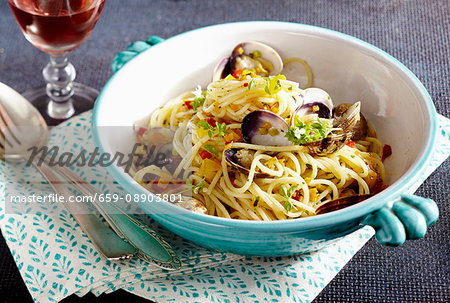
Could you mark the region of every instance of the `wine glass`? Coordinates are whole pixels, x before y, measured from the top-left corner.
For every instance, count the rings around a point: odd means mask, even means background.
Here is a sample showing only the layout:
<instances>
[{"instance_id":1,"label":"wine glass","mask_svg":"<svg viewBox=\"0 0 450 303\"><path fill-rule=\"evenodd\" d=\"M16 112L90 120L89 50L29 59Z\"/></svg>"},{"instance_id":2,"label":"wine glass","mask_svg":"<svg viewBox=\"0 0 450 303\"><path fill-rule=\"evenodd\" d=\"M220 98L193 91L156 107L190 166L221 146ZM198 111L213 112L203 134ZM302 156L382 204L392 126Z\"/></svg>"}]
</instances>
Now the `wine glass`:
<instances>
[{"instance_id":1,"label":"wine glass","mask_svg":"<svg viewBox=\"0 0 450 303\"><path fill-rule=\"evenodd\" d=\"M25 37L31 44L50 55L50 62L43 68L43 76L47 83L45 87L25 92L23 96L33 103L41 113L49 125L56 125L76 114L83 112L92 108L98 94L97 90L82 84L74 82L76 74L75 68L67 59L67 53L81 45L90 35L103 9L105 0L8 0L11 9Z\"/></svg>"}]
</instances>

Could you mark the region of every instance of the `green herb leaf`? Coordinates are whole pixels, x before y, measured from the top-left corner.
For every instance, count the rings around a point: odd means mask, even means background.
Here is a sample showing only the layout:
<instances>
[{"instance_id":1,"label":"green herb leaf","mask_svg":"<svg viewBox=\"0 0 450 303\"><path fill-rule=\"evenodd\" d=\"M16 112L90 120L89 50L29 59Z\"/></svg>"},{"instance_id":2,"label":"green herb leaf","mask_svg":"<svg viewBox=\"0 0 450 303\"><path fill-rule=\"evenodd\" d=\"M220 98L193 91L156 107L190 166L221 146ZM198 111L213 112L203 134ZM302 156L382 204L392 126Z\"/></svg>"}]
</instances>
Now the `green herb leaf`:
<instances>
[{"instance_id":1,"label":"green herb leaf","mask_svg":"<svg viewBox=\"0 0 450 303\"><path fill-rule=\"evenodd\" d=\"M287 194L288 194L288 197L291 198L293 194L296 190L298 186L299 185L294 185L290 187Z\"/></svg>"},{"instance_id":2,"label":"green herb leaf","mask_svg":"<svg viewBox=\"0 0 450 303\"><path fill-rule=\"evenodd\" d=\"M295 126L291 126L285 136L287 139L295 144L299 145L318 140L322 139L326 137L330 130L320 119L317 119L317 122L312 123L310 122L305 124L301 120L297 119Z\"/></svg>"},{"instance_id":3,"label":"green herb leaf","mask_svg":"<svg viewBox=\"0 0 450 303\"><path fill-rule=\"evenodd\" d=\"M198 122L197 125L198 126L204 129L212 129L212 127L207 121L203 120L202 120Z\"/></svg>"},{"instance_id":4,"label":"green herb leaf","mask_svg":"<svg viewBox=\"0 0 450 303\"><path fill-rule=\"evenodd\" d=\"M285 76L281 75L277 75L277 76L266 77L264 78L266 82L265 91L267 94L272 95L280 91L281 89L281 84L280 80L284 80L286 79Z\"/></svg>"},{"instance_id":5,"label":"green herb leaf","mask_svg":"<svg viewBox=\"0 0 450 303\"><path fill-rule=\"evenodd\" d=\"M292 210L293 206L292 202L290 200L292 196L295 192L298 186L299 185L293 185L288 189L286 189L283 185L280 190L282 194L278 193L276 193L280 196L284 199L285 199L284 206L284 207L286 210L288 212Z\"/></svg>"},{"instance_id":6,"label":"green herb leaf","mask_svg":"<svg viewBox=\"0 0 450 303\"><path fill-rule=\"evenodd\" d=\"M220 137L224 137L226 134L227 133L226 130L227 125L225 123L221 123L221 124L218 122L216 122L216 126L218 135Z\"/></svg>"},{"instance_id":7,"label":"green herb leaf","mask_svg":"<svg viewBox=\"0 0 450 303\"><path fill-rule=\"evenodd\" d=\"M201 96L193 98L195 99L189 103L192 107L194 111L195 111L204 104L206 96L206 89L202 94Z\"/></svg>"},{"instance_id":8,"label":"green herb leaf","mask_svg":"<svg viewBox=\"0 0 450 303\"><path fill-rule=\"evenodd\" d=\"M207 151L216 157L218 157L218 152L215 146L208 144L204 144L202 143L203 146L206 151Z\"/></svg>"},{"instance_id":9,"label":"green herb leaf","mask_svg":"<svg viewBox=\"0 0 450 303\"><path fill-rule=\"evenodd\" d=\"M248 88L248 90L251 90L255 88L256 86L256 84L253 78L249 83Z\"/></svg>"},{"instance_id":10,"label":"green herb leaf","mask_svg":"<svg viewBox=\"0 0 450 303\"><path fill-rule=\"evenodd\" d=\"M216 133L219 137L223 137L227 134L226 127L227 129L227 125L224 123L215 122L216 127L211 126L207 121L203 120L199 121L196 125L206 130L210 130L208 131L208 135L211 139Z\"/></svg>"},{"instance_id":11,"label":"green herb leaf","mask_svg":"<svg viewBox=\"0 0 450 303\"><path fill-rule=\"evenodd\" d=\"M289 212L291 211L293 206L289 199L288 198L284 204L284 207L288 213Z\"/></svg>"},{"instance_id":12,"label":"green herb leaf","mask_svg":"<svg viewBox=\"0 0 450 303\"><path fill-rule=\"evenodd\" d=\"M198 194L200 189L203 188L205 180L205 178L202 178L202 180L197 185L193 186L193 192L196 194Z\"/></svg>"}]
</instances>

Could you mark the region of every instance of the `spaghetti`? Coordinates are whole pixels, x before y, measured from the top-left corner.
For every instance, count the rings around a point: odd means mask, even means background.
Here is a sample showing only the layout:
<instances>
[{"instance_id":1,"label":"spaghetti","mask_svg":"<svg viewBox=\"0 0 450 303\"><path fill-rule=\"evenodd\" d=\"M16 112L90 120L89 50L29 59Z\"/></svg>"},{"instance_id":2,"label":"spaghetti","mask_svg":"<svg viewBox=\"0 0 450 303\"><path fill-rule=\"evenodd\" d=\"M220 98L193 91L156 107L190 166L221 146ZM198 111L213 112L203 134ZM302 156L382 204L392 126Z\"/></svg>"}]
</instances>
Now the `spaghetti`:
<instances>
[{"instance_id":1,"label":"spaghetti","mask_svg":"<svg viewBox=\"0 0 450 303\"><path fill-rule=\"evenodd\" d=\"M296 82L287 80L282 76L260 77L247 71L237 77L229 76L224 79L210 83L204 92L199 86L195 91L185 93L173 99L150 115L148 129L161 126L174 129L172 146L178 158L175 166L170 169L154 165L135 168L131 175L150 190L154 190L146 179L146 173L158 177L156 183L181 178L192 182L192 195L206 206L207 214L228 218L250 220L280 220L314 215L317 208L324 203L344 196L370 194L375 193L383 188L384 168L382 161L382 146L374 131L370 126L366 136L356 141L351 141L333 153L325 155L311 154L305 146L296 144L281 146L260 145L244 142L241 133L241 124L245 116L253 111L262 110L271 112L290 122L304 92ZM230 164L223 152L230 149L241 151L239 155L240 164L246 169ZM155 139L148 139L147 130L138 132L138 142L145 144ZM186 135L186 129L191 130L191 135Z\"/></svg>"}]
</instances>

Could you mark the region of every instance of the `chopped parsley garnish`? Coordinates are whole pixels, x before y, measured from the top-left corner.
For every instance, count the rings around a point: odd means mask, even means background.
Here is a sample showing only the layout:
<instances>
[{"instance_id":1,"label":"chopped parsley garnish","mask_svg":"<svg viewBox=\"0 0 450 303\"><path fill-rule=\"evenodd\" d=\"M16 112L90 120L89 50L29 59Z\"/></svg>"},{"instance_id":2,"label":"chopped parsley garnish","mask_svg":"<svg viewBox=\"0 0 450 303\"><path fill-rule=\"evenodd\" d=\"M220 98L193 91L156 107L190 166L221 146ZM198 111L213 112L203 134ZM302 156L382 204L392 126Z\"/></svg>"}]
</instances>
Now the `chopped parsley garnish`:
<instances>
[{"instance_id":1,"label":"chopped parsley garnish","mask_svg":"<svg viewBox=\"0 0 450 303\"><path fill-rule=\"evenodd\" d=\"M221 124L217 122L216 121L216 125L218 136L220 137L224 137L226 134L226 127L227 127L225 123L221 123Z\"/></svg>"},{"instance_id":2,"label":"chopped parsley garnish","mask_svg":"<svg viewBox=\"0 0 450 303\"><path fill-rule=\"evenodd\" d=\"M295 126L291 126L286 134L286 138L293 143L298 145L306 143L311 142L325 138L328 134L330 129L326 126L327 125L318 118L317 122L311 123L313 122L303 123L301 120L297 119Z\"/></svg>"},{"instance_id":3,"label":"chopped parsley garnish","mask_svg":"<svg viewBox=\"0 0 450 303\"><path fill-rule=\"evenodd\" d=\"M198 126L205 129L212 129L212 127L206 120L202 120L198 122L197 125Z\"/></svg>"},{"instance_id":4,"label":"chopped parsley garnish","mask_svg":"<svg viewBox=\"0 0 450 303\"><path fill-rule=\"evenodd\" d=\"M201 178L203 179L199 182L200 183L194 186L193 184L192 189L195 194L198 194L200 189L203 188L205 180L205 178Z\"/></svg>"},{"instance_id":5,"label":"chopped parsley garnish","mask_svg":"<svg viewBox=\"0 0 450 303\"><path fill-rule=\"evenodd\" d=\"M199 107L203 106L203 105L205 101L207 91L206 90L200 95L195 97L193 101L190 102L190 106L191 105L193 110L196 111Z\"/></svg>"},{"instance_id":6,"label":"chopped parsley garnish","mask_svg":"<svg viewBox=\"0 0 450 303\"><path fill-rule=\"evenodd\" d=\"M224 137L227 133L226 129L227 125L224 123L215 122L215 127L211 126L207 121L203 120L199 121L196 125L206 130L208 130L208 135L211 139L216 133L219 137Z\"/></svg>"},{"instance_id":7,"label":"chopped parsley garnish","mask_svg":"<svg viewBox=\"0 0 450 303\"><path fill-rule=\"evenodd\" d=\"M285 186L281 186L281 195L280 193L276 193L280 196L284 199L285 199L284 206L287 212L291 211L293 207L291 200L292 195L294 194L298 186L299 185L293 185L288 189L287 190Z\"/></svg>"},{"instance_id":8,"label":"chopped parsley garnish","mask_svg":"<svg viewBox=\"0 0 450 303\"><path fill-rule=\"evenodd\" d=\"M248 88L248 90L251 90L255 88L256 86L256 84L253 78L249 83Z\"/></svg>"},{"instance_id":9,"label":"chopped parsley garnish","mask_svg":"<svg viewBox=\"0 0 450 303\"><path fill-rule=\"evenodd\" d=\"M215 146L208 144L204 144L202 143L204 149L216 157L219 157L218 152Z\"/></svg>"}]
</instances>

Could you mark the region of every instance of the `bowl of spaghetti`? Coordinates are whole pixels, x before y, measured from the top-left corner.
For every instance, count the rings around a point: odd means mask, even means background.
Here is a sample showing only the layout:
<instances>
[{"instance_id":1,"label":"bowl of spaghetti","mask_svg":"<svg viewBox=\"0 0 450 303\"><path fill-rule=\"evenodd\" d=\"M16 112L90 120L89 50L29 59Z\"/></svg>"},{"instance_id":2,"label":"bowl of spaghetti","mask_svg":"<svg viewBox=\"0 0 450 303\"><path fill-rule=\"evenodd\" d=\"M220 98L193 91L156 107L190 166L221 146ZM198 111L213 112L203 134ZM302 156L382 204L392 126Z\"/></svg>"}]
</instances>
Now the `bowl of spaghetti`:
<instances>
[{"instance_id":1,"label":"bowl of spaghetti","mask_svg":"<svg viewBox=\"0 0 450 303\"><path fill-rule=\"evenodd\" d=\"M408 194L408 189L427 166L436 137L436 113L431 99L421 83L406 67L385 52L365 42L338 32L306 25L277 22L246 22L213 26L181 34L145 50L115 73L101 92L94 110L95 139L101 150L110 153L133 154L132 164L125 167L118 162L107 169L129 194L139 198L139 207L162 225L177 234L202 246L229 252L251 255L290 255L317 250L365 225L376 227L378 241L387 245L401 245L405 240L423 237L428 226L437 220L437 208L433 201Z\"/></svg>"}]
</instances>

